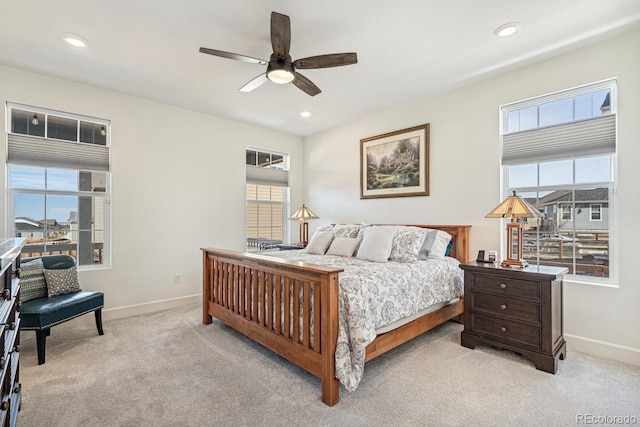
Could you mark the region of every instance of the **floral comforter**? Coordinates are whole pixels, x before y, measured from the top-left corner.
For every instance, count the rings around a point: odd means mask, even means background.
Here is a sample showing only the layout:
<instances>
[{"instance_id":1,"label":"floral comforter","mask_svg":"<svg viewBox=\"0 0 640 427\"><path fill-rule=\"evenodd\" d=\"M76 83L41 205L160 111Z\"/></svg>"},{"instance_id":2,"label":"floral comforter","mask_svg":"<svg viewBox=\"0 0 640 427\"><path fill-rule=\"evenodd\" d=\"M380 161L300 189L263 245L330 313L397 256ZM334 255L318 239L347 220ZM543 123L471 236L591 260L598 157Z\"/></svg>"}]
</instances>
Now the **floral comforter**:
<instances>
[{"instance_id":1,"label":"floral comforter","mask_svg":"<svg viewBox=\"0 0 640 427\"><path fill-rule=\"evenodd\" d=\"M435 304L449 301L463 295L463 276L456 259L448 257L442 260L430 260L407 263L392 262L380 263L366 261L355 258L326 255L311 255L302 250L295 250L269 254L285 259L343 268L344 272L340 273L339 306L339 329L336 353L336 376L348 391L354 391L361 380L364 368L365 349L376 337L376 329L416 313Z\"/></svg>"}]
</instances>

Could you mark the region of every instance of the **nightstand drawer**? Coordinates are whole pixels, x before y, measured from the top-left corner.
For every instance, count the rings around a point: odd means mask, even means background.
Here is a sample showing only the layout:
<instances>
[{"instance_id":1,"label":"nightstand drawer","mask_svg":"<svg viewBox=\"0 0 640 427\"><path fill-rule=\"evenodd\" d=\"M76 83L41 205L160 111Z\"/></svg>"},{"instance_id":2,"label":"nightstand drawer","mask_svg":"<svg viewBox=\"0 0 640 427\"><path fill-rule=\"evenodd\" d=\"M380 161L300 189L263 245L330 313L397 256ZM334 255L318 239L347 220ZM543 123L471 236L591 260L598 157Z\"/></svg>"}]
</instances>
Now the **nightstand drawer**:
<instances>
[{"instance_id":1,"label":"nightstand drawer","mask_svg":"<svg viewBox=\"0 0 640 427\"><path fill-rule=\"evenodd\" d=\"M509 340L515 343L541 348L542 340L541 336L542 332L541 328L532 326L525 325L493 317L474 314L472 316L472 331L480 334L499 339Z\"/></svg>"},{"instance_id":2,"label":"nightstand drawer","mask_svg":"<svg viewBox=\"0 0 640 427\"><path fill-rule=\"evenodd\" d=\"M531 323L538 326L541 326L541 305L537 303L517 300L504 297L472 292L471 296L472 300L472 305L474 312L480 312L491 315L496 317L505 318Z\"/></svg>"},{"instance_id":3,"label":"nightstand drawer","mask_svg":"<svg viewBox=\"0 0 640 427\"><path fill-rule=\"evenodd\" d=\"M478 291L490 293L497 295L511 296L525 298L537 301L541 300L540 286L538 282L487 275L476 275L472 283L472 291Z\"/></svg>"}]
</instances>

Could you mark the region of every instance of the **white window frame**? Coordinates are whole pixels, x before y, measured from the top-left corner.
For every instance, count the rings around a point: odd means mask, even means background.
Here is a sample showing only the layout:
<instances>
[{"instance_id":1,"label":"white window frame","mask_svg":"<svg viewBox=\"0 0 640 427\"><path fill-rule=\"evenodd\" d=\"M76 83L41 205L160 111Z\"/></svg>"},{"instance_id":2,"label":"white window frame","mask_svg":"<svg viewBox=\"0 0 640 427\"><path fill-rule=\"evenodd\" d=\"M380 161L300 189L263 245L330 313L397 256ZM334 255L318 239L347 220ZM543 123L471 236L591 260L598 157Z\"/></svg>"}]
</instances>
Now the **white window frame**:
<instances>
[{"instance_id":1,"label":"white window frame","mask_svg":"<svg viewBox=\"0 0 640 427\"><path fill-rule=\"evenodd\" d=\"M608 210L609 240L614 243L608 247L609 265L609 277L596 277L571 274L565 276L565 281L569 282L610 287L618 287L619 262L618 257L618 242L616 226L616 221L618 214L616 209L617 203L617 156L615 150L615 132L614 136L614 149L609 153L611 161L611 181L601 183L597 182L585 184L555 185L551 187L543 187L539 185L534 187L509 188L509 165L526 164L538 164L538 178L540 173L539 162L566 159L576 159L582 157L574 155L564 157L551 155L544 153L536 157L529 157L527 161L504 163L505 154L504 137L509 134L507 127L507 116L509 112L519 109L525 108L555 100L587 93L606 88L610 89L610 111L600 117L612 117L614 129L617 115L617 93L616 78L606 80L550 94L500 106L500 116L501 142L503 154L502 172L503 176L503 195L510 194L514 189L519 193L552 191L559 187L576 190L590 188L607 188L609 193ZM600 154L606 155L606 149L601 146L583 153L587 157ZM532 131L545 132L552 131L553 126L528 129ZM511 134L525 134L528 130L516 132ZM611 129L611 119L600 120L608 122ZM591 119L575 121L577 123L586 122ZM564 123L556 126L565 126L568 124ZM563 215L557 215L559 219ZM502 235L504 241L504 229ZM592 147L587 147L588 151Z\"/></svg>"},{"instance_id":2,"label":"white window frame","mask_svg":"<svg viewBox=\"0 0 640 427\"><path fill-rule=\"evenodd\" d=\"M259 246L255 248L249 246L248 239L246 232L248 227L247 208L250 203L258 205L271 205L275 204L282 205L282 244L286 243L285 241L289 235L289 223L287 214L290 210L289 177L289 167L290 157L288 153L281 152L252 146L247 146L245 151L255 151L258 153L281 156L284 159L282 165L277 167L252 165L246 164L246 184L250 184L261 185L271 187L275 186L284 188L283 202L269 200L261 201L249 200L245 189L245 243L247 251L256 251L272 249L274 247L266 247L263 249Z\"/></svg>"},{"instance_id":3,"label":"white window frame","mask_svg":"<svg viewBox=\"0 0 640 427\"><path fill-rule=\"evenodd\" d=\"M102 212L103 230L83 230L91 232L92 255L94 240L97 232L102 235L103 244L100 256L103 263L80 264L80 259L76 260L78 270L94 270L110 268L112 259L111 248L111 175L110 168L111 124L108 120L12 102L6 102L6 122L7 146L10 153L7 157L6 206L7 229L12 236L16 234L14 201L16 194L31 194L42 195L46 205L47 196L70 196L80 198L92 197L92 206L96 206L94 200L100 199L104 201ZM55 190L47 187L46 180L48 170L65 169L77 171L78 175L82 172L97 172L105 175L104 191L87 191L78 189L77 191ZM35 136L12 132L12 109L35 111L39 116L44 114L45 137ZM13 166L24 166L42 169L45 171L45 188L39 189L11 187L11 170ZM76 141L60 140L48 137L46 123L49 115L78 121ZM104 127L106 145L97 145L80 141L80 122L88 122ZM43 240L45 253L58 252L59 248L53 242L49 243ZM92 224L95 218L96 211L92 208ZM79 247L80 242L76 242L76 255ZM57 147L67 151L56 152ZM81 233L80 229L74 233ZM74 231L70 229L72 236ZM43 231L47 229L46 224Z\"/></svg>"},{"instance_id":4,"label":"white window frame","mask_svg":"<svg viewBox=\"0 0 640 427\"><path fill-rule=\"evenodd\" d=\"M559 221L573 221L573 206L572 204L562 203L560 206L561 213L559 217Z\"/></svg>"},{"instance_id":5,"label":"white window frame","mask_svg":"<svg viewBox=\"0 0 640 427\"><path fill-rule=\"evenodd\" d=\"M590 204L590 221L602 221L602 204ZM597 211L597 216L599 217L594 219L594 213L596 213ZM595 206L599 207L598 208L598 209L594 211Z\"/></svg>"}]
</instances>

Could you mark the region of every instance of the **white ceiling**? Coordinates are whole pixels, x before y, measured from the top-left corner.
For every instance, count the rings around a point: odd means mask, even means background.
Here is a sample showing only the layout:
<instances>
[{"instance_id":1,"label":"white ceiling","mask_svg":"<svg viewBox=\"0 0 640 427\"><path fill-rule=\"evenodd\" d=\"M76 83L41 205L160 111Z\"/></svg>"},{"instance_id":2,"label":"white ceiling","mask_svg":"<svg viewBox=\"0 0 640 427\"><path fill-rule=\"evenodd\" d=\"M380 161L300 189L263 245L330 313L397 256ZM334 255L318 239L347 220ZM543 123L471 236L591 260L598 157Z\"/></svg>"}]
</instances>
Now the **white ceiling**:
<instances>
[{"instance_id":1,"label":"white ceiling","mask_svg":"<svg viewBox=\"0 0 640 427\"><path fill-rule=\"evenodd\" d=\"M179 1L165 0L66 0L28 1L0 0L0 63L14 66L190 109L303 136L313 134L355 120L367 114L409 102L562 53L640 27L640 0L315 0L238 0L228 1L196 0ZM198 53L201 46L268 60L271 50L269 35L271 11L290 15L292 35L291 54L294 59L328 53L357 52L359 64L337 68L306 70L302 73L322 89L322 93L312 98L290 84L282 86L269 82L247 94L237 89L264 71L267 67ZM91 43L84 51L64 44L60 36L68 31L79 34ZM512 20L521 24L519 33L502 40L493 35L496 27ZM306 109L314 114L306 120L298 113Z\"/></svg>"}]
</instances>

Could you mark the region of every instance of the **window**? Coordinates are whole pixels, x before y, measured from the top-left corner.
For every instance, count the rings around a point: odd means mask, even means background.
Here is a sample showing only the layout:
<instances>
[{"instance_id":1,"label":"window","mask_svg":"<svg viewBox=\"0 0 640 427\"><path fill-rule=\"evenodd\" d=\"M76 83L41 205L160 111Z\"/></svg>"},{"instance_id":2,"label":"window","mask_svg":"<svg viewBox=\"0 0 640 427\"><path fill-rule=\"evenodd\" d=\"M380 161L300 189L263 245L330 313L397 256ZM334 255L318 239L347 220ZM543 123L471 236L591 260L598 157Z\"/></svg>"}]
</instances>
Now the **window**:
<instances>
[{"instance_id":1,"label":"window","mask_svg":"<svg viewBox=\"0 0 640 427\"><path fill-rule=\"evenodd\" d=\"M68 254L74 257L79 267L110 265L109 236L110 173L108 137L110 126L107 120L93 118L39 108L7 103L7 116L10 127L7 137L8 189L9 201L7 218L13 218L13 235L27 239L22 256L36 256L44 254Z\"/></svg>"},{"instance_id":2,"label":"window","mask_svg":"<svg viewBox=\"0 0 640 427\"><path fill-rule=\"evenodd\" d=\"M246 156L246 251L259 251L273 249L279 244L283 243L286 232L288 205L288 155L257 149L247 148Z\"/></svg>"},{"instance_id":3,"label":"window","mask_svg":"<svg viewBox=\"0 0 640 427\"><path fill-rule=\"evenodd\" d=\"M564 205L560 205L561 217L561 221L565 222L570 221L572 221L572 205L570 204L562 204Z\"/></svg>"},{"instance_id":4,"label":"window","mask_svg":"<svg viewBox=\"0 0 640 427\"><path fill-rule=\"evenodd\" d=\"M514 190L542 213L542 219L523 219L523 256L531 264L567 266L570 274L587 281L606 281L611 275L611 250L613 226L609 218L613 218L616 154L616 80L609 80L512 104L502 106L502 161L505 177L505 192L510 194Z\"/></svg>"}]
</instances>

